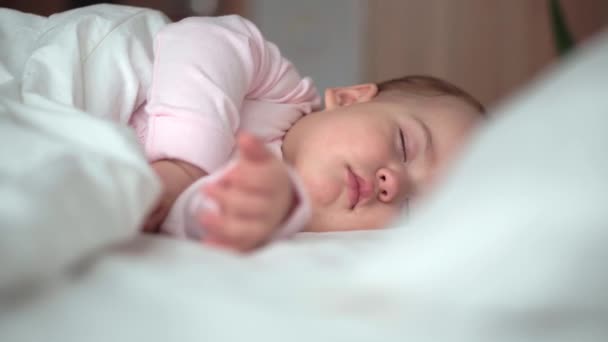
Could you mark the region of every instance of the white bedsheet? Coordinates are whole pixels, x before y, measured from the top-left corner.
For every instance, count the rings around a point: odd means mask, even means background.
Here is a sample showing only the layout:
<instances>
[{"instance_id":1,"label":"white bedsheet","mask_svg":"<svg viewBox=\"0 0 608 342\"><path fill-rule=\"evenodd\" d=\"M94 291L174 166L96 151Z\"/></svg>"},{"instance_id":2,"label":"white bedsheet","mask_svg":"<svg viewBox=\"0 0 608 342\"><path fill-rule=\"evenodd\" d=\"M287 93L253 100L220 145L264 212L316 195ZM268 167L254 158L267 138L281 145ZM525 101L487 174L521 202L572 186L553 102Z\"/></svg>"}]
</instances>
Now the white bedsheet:
<instances>
[{"instance_id":1,"label":"white bedsheet","mask_svg":"<svg viewBox=\"0 0 608 342\"><path fill-rule=\"evenodd\" d=\"M591 46L496 111L497 118L481 131L450 178L411 220L396 222L396 229L338 234L302 234L292 241L283 241L253 255L239 256L209 249L194 243L147 236L130 237L116 233L109 240L97 222L86 222L84 217L72 224L44 226L58 236L71 236L51 246L21 244L10 261L30 260L28 265L43 270L46 260L34 248L43 246L48 254L55 248L75 249L69 267L57 267L45 277L21 278L20 287L0 281L0 341L8 341L370 341L608 341L608 209L608 133L608 34L603 35ZM105 161L115 166L115 156L124 154L136 171L129 172L126 167L112 173L92 163L83 173L82 188L92 174L108 175L125 183L129 196L112 196L112 202L133 205L136 199L149 198L153 184L125 138L124 149L116 147ZM13 247L13 235L29 237L25 233L9 231L3 223L0 238L0 254ZM79 247L70 230L86 229L86 234L105 242ZM12 278L19 272L0 257L0 276ZM2 114L17 112L16 123L29 113L26 107L7 107ZM112 215L113 206L101 209L104 215ZM98 191L99 179L92 179L91 186ZM11 215L0 212L0 221ZM0 198L2 206L12 197ZM108 128L91 122L95 129ZM33 199L24 194L26 204ZM1 192L10 184L3 182Z\"/></svg>"}]
</instances>

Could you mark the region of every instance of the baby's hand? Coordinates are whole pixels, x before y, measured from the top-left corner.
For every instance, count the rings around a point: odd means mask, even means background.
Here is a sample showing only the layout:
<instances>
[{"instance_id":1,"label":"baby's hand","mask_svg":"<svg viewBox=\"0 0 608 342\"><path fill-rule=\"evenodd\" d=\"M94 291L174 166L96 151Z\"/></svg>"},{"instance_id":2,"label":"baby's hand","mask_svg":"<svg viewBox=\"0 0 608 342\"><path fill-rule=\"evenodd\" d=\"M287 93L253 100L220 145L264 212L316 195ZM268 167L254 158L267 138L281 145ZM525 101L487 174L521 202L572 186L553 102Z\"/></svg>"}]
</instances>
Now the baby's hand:
<instances>
[{"instance_id":1,"label":"baby's hand","mask_svg":"<svg viewBox=\"0 0 608 342\"><path fill-rule=\"evenodd\" d=\"M297 203L295 194L285 164L274 156L263 144L260 140L249 134L240 134L237 141L239 152L237 163L221 178L217 181L204 187L203 191L206 195L217 203L220 211L204 210L199 217L200 221L206 228L206 242L241 251L246 251L256 248L267 240L283 222Z\"/></svg>"},{"instance_id":2,"label":"baby's hand","mask_svg":"<svg viewBox=\"0 0 608 342\"><path fill-rule=\"evenodd\" d=\"M148 216L144 222L143 231L148 232L158 232L162 223L165 219L178 196L191 184L196 180L206 175L206 172L191 164L176 160L160 160L152 163L151 166L161 181L163 191L155 208Z\"/></svg>"}]
</instances>

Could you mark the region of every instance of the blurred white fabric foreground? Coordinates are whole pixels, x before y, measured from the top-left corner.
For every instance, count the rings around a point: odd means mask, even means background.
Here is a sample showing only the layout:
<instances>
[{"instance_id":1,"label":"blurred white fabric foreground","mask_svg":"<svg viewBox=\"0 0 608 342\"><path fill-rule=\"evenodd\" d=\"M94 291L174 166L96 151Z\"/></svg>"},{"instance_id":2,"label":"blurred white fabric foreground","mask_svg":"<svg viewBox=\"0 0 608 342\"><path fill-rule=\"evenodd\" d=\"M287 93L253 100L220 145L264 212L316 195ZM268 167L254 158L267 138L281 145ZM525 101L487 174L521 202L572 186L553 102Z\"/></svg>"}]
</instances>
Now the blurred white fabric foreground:
<instances>
[{"instance_id":1,"label":"blurred white fabric foreground","mask_svg":"<svg viewBox=\"0 0 608 342\"><path fill-rule=\"evenodd\" d=\"M608 341L608 209L608 33L495 113L499 117L481 132L453 174L419 214L395 230L321 235L304 234L294 241L277 244L253 256L239 257L210 250L192 243L141 236L95 254L89 254L67 272L29 286L0 288L0 341L12 341L370 341Z\"/></svg>"},{"instance_id":2,"label":"blurred white fabric foreground","mask_svg":"<svg viewBox=\"0 0 608 342\"><path fill-rule=\"evenodd\" d=\"M57 14L47 18L0 8L0 129L0 287L19 286L21 282L51 275L96 250L136 235L141 221L159 193L159 186L131 132L113 123L94 118L113 116L116 121L125 122L136 106L143 101L152 63L152 35L168 21L158 12L133 7L107 6L92 6Z\"/></svg>"}]
</instances>

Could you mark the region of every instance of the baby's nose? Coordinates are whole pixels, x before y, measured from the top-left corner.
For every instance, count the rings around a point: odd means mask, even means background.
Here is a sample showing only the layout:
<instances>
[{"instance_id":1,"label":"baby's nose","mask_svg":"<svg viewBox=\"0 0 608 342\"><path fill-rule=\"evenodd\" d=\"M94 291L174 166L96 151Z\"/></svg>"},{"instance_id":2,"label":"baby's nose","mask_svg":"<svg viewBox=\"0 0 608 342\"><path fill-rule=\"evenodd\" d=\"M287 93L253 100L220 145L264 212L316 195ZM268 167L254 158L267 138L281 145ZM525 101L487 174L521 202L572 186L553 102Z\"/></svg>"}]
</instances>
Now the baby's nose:
<instances>
[{"instance_id":1,"label":"baby's nose","mask_svg":"<svg viewBox=\"0 0 608 342\"><path fill-rule=\"evenodd\" d=\"M388 203L394 200L398 196L399 192L399 178L397 173L387 168L382 168L377 171L376 175L376 179L378 186L378 199L382 202Z\"/></svg>"}]
</instances>

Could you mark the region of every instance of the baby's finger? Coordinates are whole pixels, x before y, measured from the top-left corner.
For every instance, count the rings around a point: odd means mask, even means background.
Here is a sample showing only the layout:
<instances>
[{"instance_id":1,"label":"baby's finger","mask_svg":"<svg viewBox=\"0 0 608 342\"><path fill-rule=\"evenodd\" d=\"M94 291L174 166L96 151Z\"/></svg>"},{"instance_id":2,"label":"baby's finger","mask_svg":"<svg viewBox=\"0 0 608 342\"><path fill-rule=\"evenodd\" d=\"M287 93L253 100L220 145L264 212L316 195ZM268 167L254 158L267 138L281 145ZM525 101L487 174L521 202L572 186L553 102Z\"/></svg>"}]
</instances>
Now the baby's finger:
<instances>
[{"instance_id":1,"label":"baby's finger","mask_svg":"<svg viewBox=\"0 0 608 342\"><path fill-rule=\"evenodd\" d=\"M273 157L271 153L260 139L253 135L245 132L240 132L237 138L237 143L238 149L240 153L240 157L248 161L255 162L263 162Z\"/></svg>"},{"instance_id":2,"label":"baby's finger","mask_svg":"<svg viewBox=\"0 0 608 342\"><path fill-rule=\"evenodd\" d=\"M243 251L249 250L254 248L263 240L264 236L263 225L262 221L225 216L212 213L205 213L200 216L200 222L205 226L207 235L205 239L214 245L221 246L227 248Z\"/></svg>"},{"instance_id":3,"label":"baby's finger","mask_svg":"<svg viewBox=\"0 0 608 342\"><path fill-rule=\"evenodd\" d=\"M225 246L224 245L224 242L215 238L215 237L208 236L203 239L203 241L204 243L210 245L221 247Z\"/></svg>"},{"instance_id":4,"label":"baby's finger","mask_svg":"<svg viewBox=\"0 0 608 342\"><path fill-rule=\"evenodd\" d=\"M264 168L257 167L251 164L247 164L243 165L238 165L228 171L217 185L227 188L237 188L241 190L262 195L268 195L272 187L268 185L272 183L272 178L268 175L269 171Z\"/></svg>"},{"instance_id":5,"label":"baby's finger","mask_svg":"<svg viewBox=\"0 0 608 342\"><path fill-rule=\"evenodd\" d=\"M249 251L260 245L264 240L266 238L267 232L266 226L262 220L241 219L241 218L232 217L232 218L227 219L221 233L222 241L226 241L231 247L241 251Z\"/></svg>"},{"instance_id":6,"label":"baby's finger","mask_svg":"<svg viewBox=\"0 0 608 342\"><path fill-rule=\"evenodd\" d=\"M270 198L266 195L262 193L249 191L234 187L223 188L221 187L204 187L205 194L215 201L224 215L235 216L242 218L250 218L254 219L267 217L271 211L270 202Z\"/></svg>"},{"instance_id":7,"label":"baby's finger","mask_svg":"<svg viewBox=\"0 0 608 342\"><path fill-rule=\"evenodd\" d=\"M218 213L207 210L205 210L198 214L197 219L201 226L205 228L205 234L216 235L215 231L220 231L222 226L223 220L222 216Z\"/></svg>"},{"instance_id":8,"label":"baby's finger","mask_svg":"<svg viewBox=\"0 0 608 342\"><path fill-rule=\"evenodd\" d=\"M224 232L225 232L226 222L226 217L218 213L209 211L204 211L198 216L198 220L202 227L204 227L205 235L204 239L214 244L219 245L229 245L230 241Z\"/></svg>"},{"instance_id":9,"label":"baby's finger","mask_svg":"<svg viewBox=\"0 0 608 342\"><path fill-rule=\"evenodd\" d=\"M222 242L228 244L237 238L240 232L236 228L235 222L245 222L245 219L240 219L220 213L208 211L203 211L198 217L199 223L204 227L205 233L211 241L214 241L218 243Z\"/></svg>"}]
</instances>

